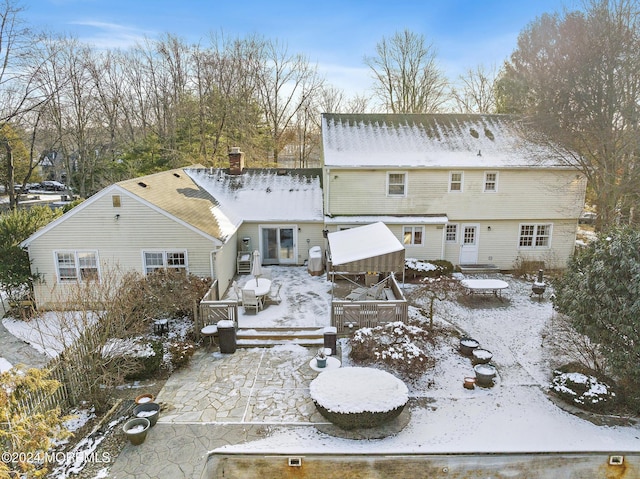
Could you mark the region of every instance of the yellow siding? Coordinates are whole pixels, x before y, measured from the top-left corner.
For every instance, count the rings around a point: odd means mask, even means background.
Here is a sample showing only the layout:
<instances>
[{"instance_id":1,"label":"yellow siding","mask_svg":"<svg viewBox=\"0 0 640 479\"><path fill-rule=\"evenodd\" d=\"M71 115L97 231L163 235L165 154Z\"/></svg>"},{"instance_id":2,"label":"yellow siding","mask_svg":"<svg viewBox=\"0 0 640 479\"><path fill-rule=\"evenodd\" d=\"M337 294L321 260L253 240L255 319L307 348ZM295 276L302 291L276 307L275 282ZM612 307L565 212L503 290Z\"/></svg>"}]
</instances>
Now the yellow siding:
<instances>
[{"instance_id":1,"label":"yellow siding","mask_svg":"<svg viewBox=\"0 0 640 479\"><path fill-rule=\"evenodd\" d=\"M212 275L211 253L215 248L213 241L182 225L124 194L120 194L121 207L113 207L111 195L107 194L86 208L78 210L64 221L34 240L28 247L32 263L44 281L36 286L37 303L43 306L55 300L60 293L64 295L64 284L60 285L57 295L51 291L57 285L56 268L54 258L54 251L68 250L97 251L99 257L101 270L105 272L114 269L143 272L143 250L187 250L189 272L199 276L207 277Z\"/></svg>"},{"instance_id":2,"label":"yellow siding","mask_svg":"<svg viewBox=\"0 0 640 479\"><path fill-rule=\"evenodd\" d=\"M408 173L407 197L390 197L386 195L387 170L331 170L326 178L328 215L424 215L447 214L450 219L471 218L475 220L492 219L518 219L523 217L546 219L577 218L583 206L585 182L572 171L532 170L502 170L498 172L498 192L483 192L485 171L497 170L463 170L463 192L449 192L449 170L402 170Z\"/></svg>"},{"instance_id":3,"label":"yellow siding","mask_svg":"<svg viewBox=\"0 0 640 479\"><path fill-rule=\"evenodd\" d=\"M562 268L566 266L566 260L574 253L577 224L576 220L553 221L551 241L551 247L546 249L534 249L518 248L520 224L542 223L534 218L515 221L491 221L479 223L478 246L478 264L493 264L503 270L513 270L517 260L521 259L529 261L545 261L545 268ZM454 264L459 264L460 242L458 237L458 243L445 243L444 252L444 258ZM469 221L460 223L473 223Z\"/></svg>"}]
</instances>

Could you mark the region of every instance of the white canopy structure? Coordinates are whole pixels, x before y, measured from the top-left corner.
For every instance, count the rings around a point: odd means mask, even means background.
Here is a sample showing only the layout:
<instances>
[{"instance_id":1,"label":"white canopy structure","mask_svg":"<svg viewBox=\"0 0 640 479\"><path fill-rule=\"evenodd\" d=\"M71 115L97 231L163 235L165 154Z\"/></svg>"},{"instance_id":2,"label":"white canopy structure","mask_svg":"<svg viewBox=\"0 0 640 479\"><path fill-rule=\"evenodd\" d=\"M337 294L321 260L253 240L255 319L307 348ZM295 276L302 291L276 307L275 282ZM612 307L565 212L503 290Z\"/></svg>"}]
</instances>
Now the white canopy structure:
<instances>
[{"instance_id":1,"label":"white canopy structure","mask_svg":"<svg viewBox=\"0 0 640 479\"><path fill-rule=\"evenodd\" d=\"M392 272L400 274L404 274L405 250L403 245L384 223L377 222L372 224L340 231L328 233L327 237L329 243L331 267L333 272L355 273L360 272Z\"/></svg>"}]
</instances>

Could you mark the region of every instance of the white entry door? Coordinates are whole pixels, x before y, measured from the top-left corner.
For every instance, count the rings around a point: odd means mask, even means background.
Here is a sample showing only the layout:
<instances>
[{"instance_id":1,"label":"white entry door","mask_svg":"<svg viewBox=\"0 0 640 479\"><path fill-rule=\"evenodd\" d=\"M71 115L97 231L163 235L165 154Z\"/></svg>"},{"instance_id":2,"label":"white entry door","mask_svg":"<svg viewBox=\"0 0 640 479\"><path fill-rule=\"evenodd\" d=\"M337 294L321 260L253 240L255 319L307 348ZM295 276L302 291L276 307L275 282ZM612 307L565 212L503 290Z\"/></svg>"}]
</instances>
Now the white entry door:
<instances>
[{"instance_id":1,"label":"white entry door","mask_svg":"<svg viewBox=\"0 0 640 479\"><path fill-rule=\"evenodd\" d=\"M462 265L467 264L477 264L478 260L478 242L479 224L463 224L462 229L460 253L459 263Z\"/></svg>"}]
</instances>

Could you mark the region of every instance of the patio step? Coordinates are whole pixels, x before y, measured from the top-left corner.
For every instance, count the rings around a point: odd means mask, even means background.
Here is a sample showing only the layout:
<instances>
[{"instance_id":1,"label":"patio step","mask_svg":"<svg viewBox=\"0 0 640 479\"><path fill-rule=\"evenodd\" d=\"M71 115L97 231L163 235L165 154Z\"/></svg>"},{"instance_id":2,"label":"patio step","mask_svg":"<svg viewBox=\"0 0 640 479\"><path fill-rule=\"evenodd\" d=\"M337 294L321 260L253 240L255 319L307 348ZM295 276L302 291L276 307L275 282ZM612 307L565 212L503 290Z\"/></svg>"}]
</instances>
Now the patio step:
<instances>
[{"instance_id":1,"label":"patio step","mask_svg":"<svg viewBox=\"0 0 640 479\"><path fill-rule=\"evenodd\" d=\"M324 335L322 327L316 328L257 328L247 329L239 328L237 332L237 347L264 347L273 346L281 344L293 343L305 346L315 346L324 344Z\"/></svg>"}]
</instances>

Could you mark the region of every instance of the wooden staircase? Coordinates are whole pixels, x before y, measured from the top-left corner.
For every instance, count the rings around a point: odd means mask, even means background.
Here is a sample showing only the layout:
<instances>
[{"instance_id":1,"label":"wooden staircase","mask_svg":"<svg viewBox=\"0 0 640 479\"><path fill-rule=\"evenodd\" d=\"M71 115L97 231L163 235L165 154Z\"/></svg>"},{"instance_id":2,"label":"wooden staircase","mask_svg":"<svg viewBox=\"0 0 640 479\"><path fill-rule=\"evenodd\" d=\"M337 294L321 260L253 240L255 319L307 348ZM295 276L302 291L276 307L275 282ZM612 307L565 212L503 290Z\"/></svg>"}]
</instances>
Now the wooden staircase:
<instances>
[{"instance_id":1,"label":"wooden staircase","mask_svg":"<svg viewBox=\"0 0 640 479\"><path fill-rule=\"evenodd\" d=\"M257 328L247 329L239 328L236 333L237 337L237 347L241 348L260 347L271 347L277 345L290 343L305 346L314 346L321 347L324 343L324 327L307 327L305 328Z\"/></svg>"}]
</instances>

